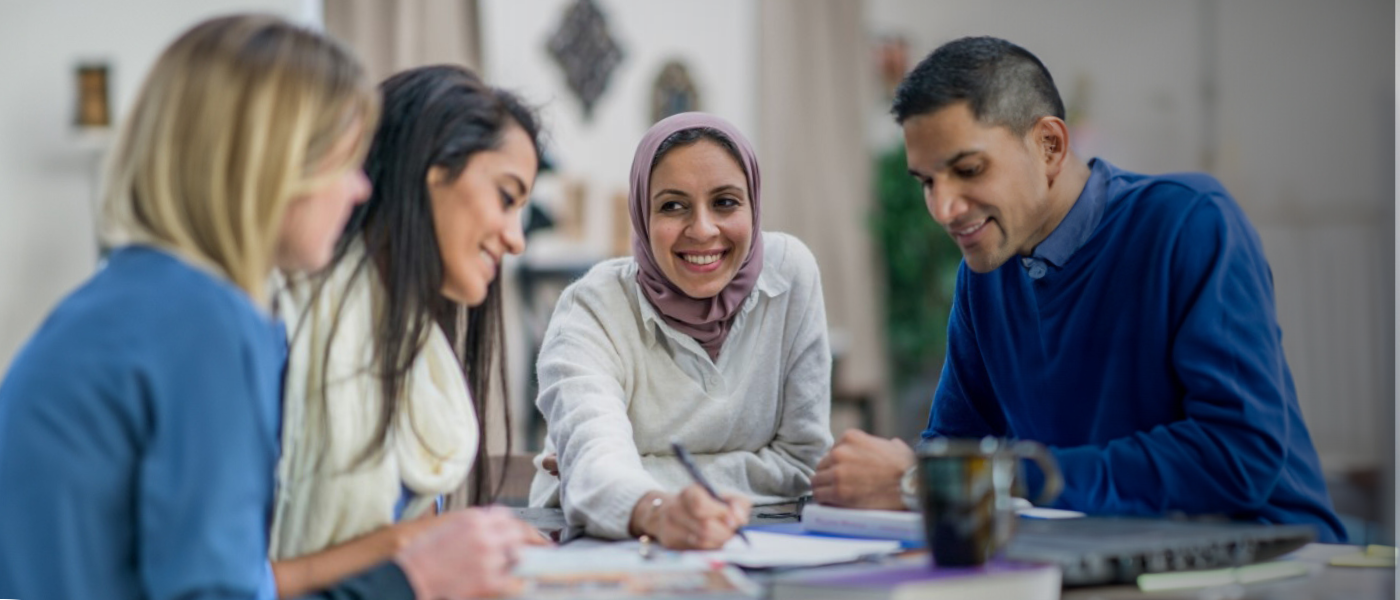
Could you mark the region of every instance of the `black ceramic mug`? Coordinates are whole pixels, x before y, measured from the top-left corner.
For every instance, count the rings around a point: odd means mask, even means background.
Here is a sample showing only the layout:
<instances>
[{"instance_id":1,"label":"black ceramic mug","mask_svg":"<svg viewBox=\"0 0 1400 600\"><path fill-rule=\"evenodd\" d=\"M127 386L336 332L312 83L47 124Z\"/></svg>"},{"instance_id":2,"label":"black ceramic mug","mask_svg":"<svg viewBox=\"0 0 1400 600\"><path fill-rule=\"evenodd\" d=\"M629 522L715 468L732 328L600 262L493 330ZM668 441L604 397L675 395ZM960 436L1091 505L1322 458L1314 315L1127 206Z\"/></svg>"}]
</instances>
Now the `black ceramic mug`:
<instances>
[{"instance_id":1,"label":"black ceramic mug","mask_svg":"<svg viewBox=\"0 0 1400 600\"><path fill-rule=\"evenodd\" d=\"M1047 504L1057 497L1063 483L1057 463L1044 445L1031 441L1016 441L988 437L979 439L934 438L921 444L918 453L917 486L927 540L936 566L966 566L983 564L1007 543L1014 532L1016 514L1013 497L1023 494L1022 458L1034 460L1044 474L1044 487L1037 504Z\"/></svg>"}]
</instances>

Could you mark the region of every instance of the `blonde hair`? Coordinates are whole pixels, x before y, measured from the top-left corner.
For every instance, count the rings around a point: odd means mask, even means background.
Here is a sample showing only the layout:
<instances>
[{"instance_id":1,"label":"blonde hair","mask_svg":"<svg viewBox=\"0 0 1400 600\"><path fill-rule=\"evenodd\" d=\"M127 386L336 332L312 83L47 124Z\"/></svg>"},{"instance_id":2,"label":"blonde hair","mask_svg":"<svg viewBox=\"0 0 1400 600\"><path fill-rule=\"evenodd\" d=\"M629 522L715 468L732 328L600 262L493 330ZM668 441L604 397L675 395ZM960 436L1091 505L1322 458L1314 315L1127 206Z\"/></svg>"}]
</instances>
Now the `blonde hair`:
<instances>
[{"instance_id":1,"label":"blonde hair","mask_svg":"<svg viewBox=\"0 0 1400 600\"><path fill-rule=\"evenodd\" d=\"M117 139L108 169L102 219L102 242L107 247L133 242L161 246L223 274L258 302L265 301L265 285L273 269L282 221L291 200L350 168L360 168L378 117L378 95L353 56L332 40L272 16L240 15L207 20L185 33L164 51L147 77ZM331 151L345 135L359 135L355 152L327 165Z\"/></svg>"}]
</instances>

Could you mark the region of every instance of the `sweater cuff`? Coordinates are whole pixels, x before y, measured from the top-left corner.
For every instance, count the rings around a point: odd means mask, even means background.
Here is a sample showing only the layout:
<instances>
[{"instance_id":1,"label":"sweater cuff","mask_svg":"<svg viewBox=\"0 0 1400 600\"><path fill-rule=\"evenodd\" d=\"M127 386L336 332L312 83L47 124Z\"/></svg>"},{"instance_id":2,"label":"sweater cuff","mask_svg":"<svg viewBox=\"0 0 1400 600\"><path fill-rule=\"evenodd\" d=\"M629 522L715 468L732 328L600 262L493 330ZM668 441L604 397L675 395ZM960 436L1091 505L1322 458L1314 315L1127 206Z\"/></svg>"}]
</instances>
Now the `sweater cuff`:
<instances>
[{"instance_id":1,"label":"sweater cuff","mask_svg":"<svg viewBox=\"0 0 1400 600\"><path fill-rule=\"evenodd\" d=\"M379 600L415 600L415 593L406 574L395 561L387 561L353 578L353 583L360 584L367 593L363 597Z\"/></svg>"},{"instance_id":2,"label":"sweater cuff","mask_svg":"<svg viewBox=\"0 0 1400 600\"><path fill-rule=\"evenodd\" d=\"M1033 459L1021 459L1022 467L1021 471L1024 476L1026 499L1039 506L1047 508L1083 510L1070 505L1066 502L1069 489L1069 476L1065 468L1067 454L1073 461L1073 455L1065 449L1055 448L1048 448L1049 453L1060 472L1062 480L1062 486L1057 497L1044 504L1039 502L1045 486L1045 473Z\"/></svg>"},{"instance_id":3,"label":"sweater cuff","mask_svg":"<svg viewBox=\"0 0 1400 600\"><path fill-rule=\"evenodd\" d=\"M1031 459L1021 459L1021 464L1025 487L1026 499L1035 503L1043 491L1045 475L1037 463Z\"/></svg>"},{"instance_id":4,"label":"sweater cuff","mask_svg":"<svg viewBox=\"0 0 1400 600\"><path fill-rule=\"evenodd\" d=\"M407 577L398 564L392 561L387 561L368 570L339 582L330 588L301 598L302 600L415 600L415 594Z\"/></svg>"},{"instance_id":5,"label":"sweater cuff","mask_svg":"<svg viewBox=\"0 0 1400 600\"><path fill-rule=\"evenodd\" d=\"M641 475L627 478L607 484L606 491L597 499L596 510L577 509L565 511L570 525L581 525L573 521L577 518L582 518L586 533L592 536L610 539L626 539L631 537L629 530L631 515L636 504L646 493L665 489L649 475ZM570 502L565 489L565 495L562 499L566 507Z\"/></svg>"}]
</instances>

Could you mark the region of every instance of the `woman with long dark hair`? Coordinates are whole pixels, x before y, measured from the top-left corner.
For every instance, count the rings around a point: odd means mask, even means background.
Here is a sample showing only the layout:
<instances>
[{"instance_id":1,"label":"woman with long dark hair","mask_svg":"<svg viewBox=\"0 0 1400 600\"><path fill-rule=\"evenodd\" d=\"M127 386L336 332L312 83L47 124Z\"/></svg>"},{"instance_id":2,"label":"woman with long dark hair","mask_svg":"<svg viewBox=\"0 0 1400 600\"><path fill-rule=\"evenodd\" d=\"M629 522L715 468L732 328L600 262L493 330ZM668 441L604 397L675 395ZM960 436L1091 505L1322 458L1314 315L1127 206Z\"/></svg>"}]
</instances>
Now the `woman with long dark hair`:
<instances>
[{"instance_id":1,"label":"woman with long dark hair","mask_svg":"<svg viewBox=\"0 0 1400 600\"><path fill-rule=\"evenodd\" d=\"M399 73L381 84L384 109L364 166L373 186L370 199L352 213L330 267L316 277L293 282L281 299L292 338L284 399L285 421L270 553L280 596L297 595L381 561L437 518L443 497L466 487L472 504L489 504L504 475L488 473L485 446L489 398L503 398L503 371L500 285L496 276L503 256L524 250L521 216L539 166L539 126L533 112L511 93L487 86L472 72L455 66L431 66Z\"/></svg>"}]
</instances>

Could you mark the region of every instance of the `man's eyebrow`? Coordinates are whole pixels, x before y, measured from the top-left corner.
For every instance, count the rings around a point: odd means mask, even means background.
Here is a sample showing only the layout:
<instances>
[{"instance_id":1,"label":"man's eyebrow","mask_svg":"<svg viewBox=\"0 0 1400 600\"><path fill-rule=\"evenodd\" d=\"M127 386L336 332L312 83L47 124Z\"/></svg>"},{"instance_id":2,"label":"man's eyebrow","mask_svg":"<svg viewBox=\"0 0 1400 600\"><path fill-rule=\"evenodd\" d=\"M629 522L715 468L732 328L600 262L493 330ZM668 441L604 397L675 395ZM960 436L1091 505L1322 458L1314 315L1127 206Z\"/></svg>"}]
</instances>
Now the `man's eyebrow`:
<instances>
[{"instance_id":1,"label":"man's eyebrow","mask_svg":"<svg viewBox=\"0 0 1400 600\"><path fill-rule=\"evenodd\" d=\"M943 166L950 167L955 163L968 156L978 154L982 151L973 149L960 151L944 161Z\"/></svg>"},{"instance_id":2,"label":"man's eyebrow","mask_svg":"<svg viewBox=\"0 0 1400 600\"><path fill-rule=\"evenodd\" d=\"M966 157L981 154L983 150L977 149L967 149L956 153L942 163L941 168L949 168L954 164ZM928 179L928 176L913 168L909 168L908 173L915 178L921 180Z\"/></svg>"}]
</instances>

